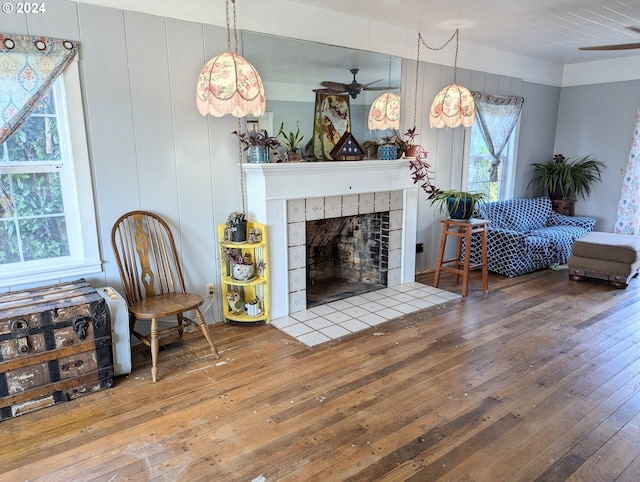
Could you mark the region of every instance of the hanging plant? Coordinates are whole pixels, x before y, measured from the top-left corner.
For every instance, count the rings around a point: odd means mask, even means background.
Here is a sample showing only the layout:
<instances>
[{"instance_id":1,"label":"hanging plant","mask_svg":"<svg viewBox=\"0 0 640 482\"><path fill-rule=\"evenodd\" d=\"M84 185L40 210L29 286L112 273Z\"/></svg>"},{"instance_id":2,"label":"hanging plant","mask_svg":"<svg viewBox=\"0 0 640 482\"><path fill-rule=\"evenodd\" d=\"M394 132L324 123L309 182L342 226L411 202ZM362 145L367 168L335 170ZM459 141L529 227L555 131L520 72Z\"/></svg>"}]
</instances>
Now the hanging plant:
<instances>
[{"instance_id":1,"label":"hanging plant","mask_svg":"<svg viewBox=\"0 0 640 482\"><path fill-rule=\"evenodd\" d=\"M414 184L420 183L420 187L428 194L428 199L432 199L433 197L442 192L431 182L431 174L432 176L431 166L427 161L428 152L424 151L420 151L414 159L410 160L409 166Z\"/></svg>"}]
</instances>

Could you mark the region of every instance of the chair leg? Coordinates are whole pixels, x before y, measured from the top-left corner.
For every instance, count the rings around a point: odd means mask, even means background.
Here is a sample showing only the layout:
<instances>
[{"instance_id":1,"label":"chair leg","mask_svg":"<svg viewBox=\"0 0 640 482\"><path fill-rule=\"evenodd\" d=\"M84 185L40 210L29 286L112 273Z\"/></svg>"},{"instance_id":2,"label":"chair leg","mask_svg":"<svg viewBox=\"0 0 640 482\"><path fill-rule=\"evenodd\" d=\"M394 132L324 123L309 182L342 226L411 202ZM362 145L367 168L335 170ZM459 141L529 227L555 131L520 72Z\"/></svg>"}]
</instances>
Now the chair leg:
<instances>
[{"instance_id":1,"label":"chair leg","mask_svg":"<svg viewBox=\"0 0 640 482\"><path fill-rule=\"evenodd\" d=\"M184 327L183 329L184 317L182 313L180 313L177 315L178 325L179 326L178 333L181 338L183 335Z\"/></svg>"},{"instance_id":2,"label":"chair leg","mask_svg":"<svg viewBox=\"0 0 640 482\"><path fill-rule=\"evenodd\" d=\"M203 315L199 309L195 308L194 310L199 324L202 331L211 348L213 354L218 360L219 355L214 345L209 332L208 327L206 323Z\"/></svg>"},{"instance_id":3,"label":"chair leg","mask_svg":"<svg viewBox=\"0 0 640 482\"><path fill-rule=\"evenodd\" d=\"M150 339L151 343L152 367L151 370L153 383L156 383L157 379L158 371L157 361L159 349L158 336L158 327L156 318L152 318L151 321Z\"/></svg>"}]
</instances>

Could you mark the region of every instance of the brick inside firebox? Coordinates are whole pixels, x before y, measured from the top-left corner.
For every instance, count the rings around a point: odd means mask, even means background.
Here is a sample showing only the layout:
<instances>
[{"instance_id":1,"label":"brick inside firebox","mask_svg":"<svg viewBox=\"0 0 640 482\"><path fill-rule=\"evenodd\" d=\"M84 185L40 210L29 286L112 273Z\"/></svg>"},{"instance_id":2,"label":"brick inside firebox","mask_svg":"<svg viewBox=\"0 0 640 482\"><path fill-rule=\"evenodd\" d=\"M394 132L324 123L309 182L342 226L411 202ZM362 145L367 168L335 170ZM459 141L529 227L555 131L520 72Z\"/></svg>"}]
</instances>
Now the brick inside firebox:
<instances>
[{"instance_id":1,"label":"brick inside firebox","mask_svg":"<svg viewBox=\"0 0 640 482\"><path fill-rule=\"evenodd\" d=\"M374 289L387 286L389 235L389 212L379 212L345 217L306 221L307 289L307 302L308 306L324 303Z\"/></svg>"}]
</instances>

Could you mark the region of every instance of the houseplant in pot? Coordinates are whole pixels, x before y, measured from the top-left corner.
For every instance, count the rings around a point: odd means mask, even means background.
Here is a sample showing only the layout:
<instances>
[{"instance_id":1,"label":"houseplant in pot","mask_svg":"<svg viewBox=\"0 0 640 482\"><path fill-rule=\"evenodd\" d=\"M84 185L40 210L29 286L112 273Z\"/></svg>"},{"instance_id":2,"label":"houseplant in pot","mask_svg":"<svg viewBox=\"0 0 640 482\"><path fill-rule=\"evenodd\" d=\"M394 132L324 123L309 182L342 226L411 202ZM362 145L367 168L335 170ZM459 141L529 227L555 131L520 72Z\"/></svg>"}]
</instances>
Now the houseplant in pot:
<instances>
[{"instance_id":1,"label":"houseplant in pot","mask_svg":"<svg viewBox=\"0 0 640 482\"><path fill-rule=\"evenodd\" d=\"M241 133L237 131L233 131L232 134L236 135L244 150L247 151L247 158L249 163L269 163L270 152L274 152L277 156L277 150L281 145L277 138L269 135L265 129L261 129L255 132Z\"/></svg>"},{"instance_id":2,"label":"houseplant in pot","mask_svg":"<svg viewBox=\"0 0 640 482\"><path fill-rule=\"evenodd\" d=\"M551 161L544 163L532 163L532 178L528 186L543 189L551 199L575 199L579 194L584 200L589 193L594 183L601 181L602 170L606 167L604 163L590 156L584 156L572 161L561 154L556 154Z\"/></svg>"},{"instance_id":3,"label":"houseplant in pot","mask_svg":"<svg viewBox=\"0 0 640 482\"><path fill-rule=\"evenodd\" d=\"M427 152L420 150L412 161L411 159L409 167L414 184L420 183L420 187L428 194L428 200L433 204L438 204L441 213L447 212L452 219L469 219L473 213L477 204L484 202L485 198L484 193L473 193L456 190L449 190L443 191L434 186L431 180L431 167L427 160Z\"/></svg>"},{"instance_id":4,"label":"houseplant in pot","mask_svg":"<svg viewBox=\"0 0 640 482\"><path fill-rule=\"evenodd\" d=\"M296 132L286 132L284 128L284 122L282 122L279 130L278 137L283 137L283 143L287 150L286 157L289 162L295 162L300 160L301 158L299 150L299 146L304 137L300 132L299 124L300 123L296 122Z\"/></svg>"},{"instance_id":5,"label":"houseplant in pot","mask_svg":"<svg viewBox=\"0 0 640 482\"><path fill-rule=\"evenodd\" d=\"M382 160L391 160L398 159L402 156L405 147L405 143L398 132L394 130L394 134L378 139L378 158Z\"/></svg>"},{"instance_id":6,"label":"houseplant in pot","mask_svg":"<svg viewBox=\"0 0 640 482\"><path fill-rule=\"evenodd\" d=\"M441 213L447 212L451 219L468 220L474 212L477 205L485 201L485 193L478 193L455 190L441 191L429 197L432 204L437 204Z\"/></svg>"},{"instance_id":7,"label":"houseplant in pot","mask_svg":"<svg viewBox=\"0 0 640 482\"><path fill-rule=\"evenodd\" d=\"M237 243L246 241L247 237L247 222L244 213L234 211L228 216L225 228L225 238L229 241Z\"/></svg>"},{"instance_id":8,"label":"houseplant in pot","mask_svg":"<svg viewBox=\"0 0 640 482\"><path fill-rule=\"evenodd\" d=\"M238 249L228 247L224 247L224 252L225 262L230 264L228 272L231 273L232 278L239 281L247 281L252 279L255 275L255 267L250 253L243 253Z\"/></svg>"},{"instance_id":9,"label":"houseplant in pot","mask_svg":"<svg viewBox=\"0 0 640 482\"><path fill-rule=\"evenodd\" d=\"M415 143L415 138L418 134L416 132L416 127L414 126L405 132L402 139L404 146L403 145L404 154L406 158L415 158L418 154L418 152L422 149L421 146Z\"/></svg>"}]
</instances>

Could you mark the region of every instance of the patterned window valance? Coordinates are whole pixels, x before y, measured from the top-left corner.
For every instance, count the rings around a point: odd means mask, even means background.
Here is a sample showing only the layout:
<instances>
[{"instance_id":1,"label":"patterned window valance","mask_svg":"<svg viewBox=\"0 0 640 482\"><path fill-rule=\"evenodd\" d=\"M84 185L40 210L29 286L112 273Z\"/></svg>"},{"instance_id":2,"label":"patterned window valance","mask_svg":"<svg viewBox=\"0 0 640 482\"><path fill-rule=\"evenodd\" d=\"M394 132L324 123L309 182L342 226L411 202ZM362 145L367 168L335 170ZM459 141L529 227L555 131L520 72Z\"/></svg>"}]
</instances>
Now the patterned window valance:
<instances>
[{"instance_id":1,"label":"patterned window valance","mask_svg":"<svg viewBox=\"0 0 640 482\"><path fill-rule=\"evenodd\" d=\"M4 34L0 34L0 144L2 144L19 129L24 121L36 107L38 102L44 95L55 80L64 70L77 54L79 43L74 41L44 37Z\"/></svg>"},{"instance_id":2,"label":"patterned window valance","mask_svg":"<svg viewBox=\"0 0 640 482\"><path fill-rule=\"evenodd\" d=\"M479 120L479 128L491 155L493 158L490 171L490 177L492 181L497 181L497 170L501 160L501 155L516 124L522 108L524 98L520 96L500 96L474 91L472 95L474 99L476 109L476 113Z\"/></svg>"}]
</instances>

